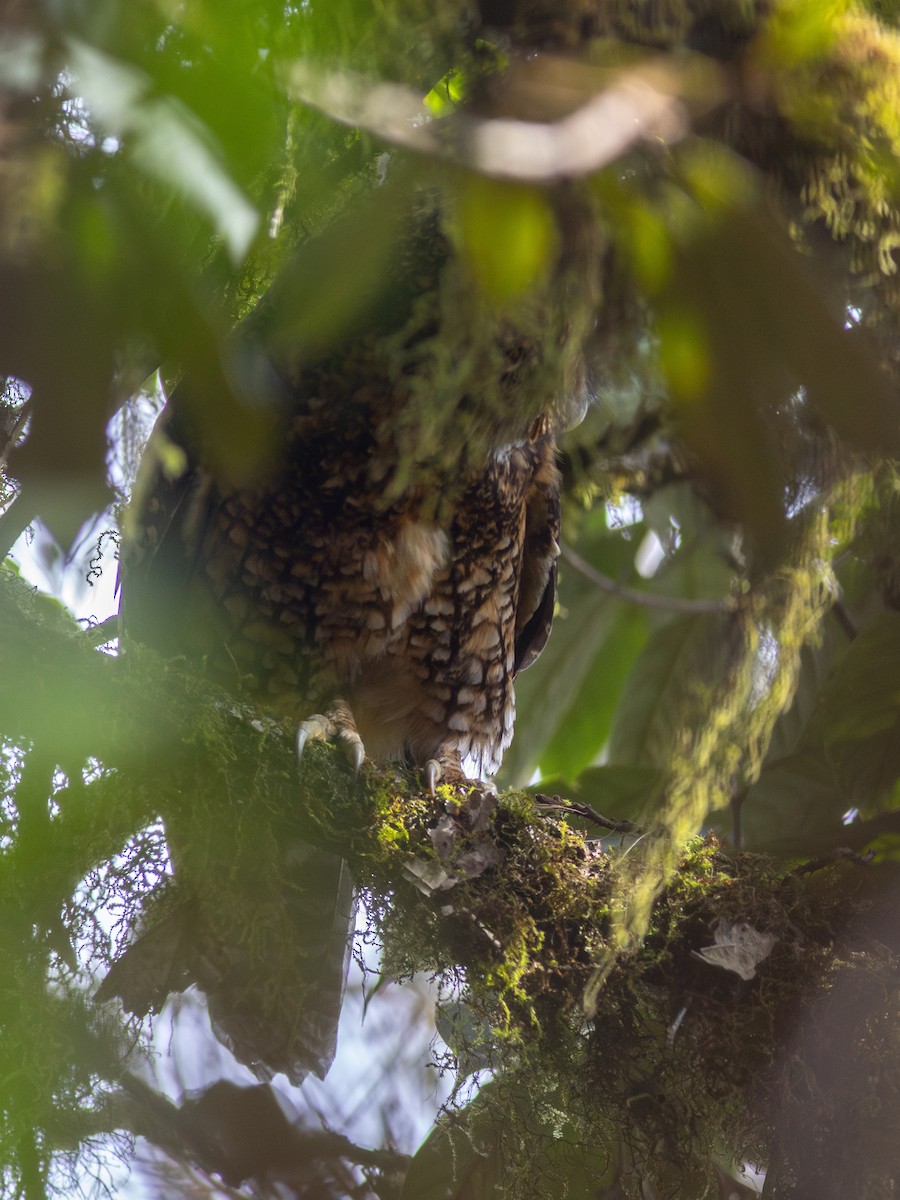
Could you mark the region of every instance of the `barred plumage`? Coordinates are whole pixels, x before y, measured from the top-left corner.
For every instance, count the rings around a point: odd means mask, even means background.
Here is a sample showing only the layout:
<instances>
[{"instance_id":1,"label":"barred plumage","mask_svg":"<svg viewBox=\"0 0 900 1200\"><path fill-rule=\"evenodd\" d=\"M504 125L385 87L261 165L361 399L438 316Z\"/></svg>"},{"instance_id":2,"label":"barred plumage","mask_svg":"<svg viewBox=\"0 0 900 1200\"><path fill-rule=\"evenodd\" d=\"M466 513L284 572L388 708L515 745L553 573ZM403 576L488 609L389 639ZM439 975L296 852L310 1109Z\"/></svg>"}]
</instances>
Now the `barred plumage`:
<instances>
[{"instance_id":1,"label":"barred plumage","mask_svg":"<svg viewBox=\"0 0 900 1200\"><path fill-rule=\"evenodd\" d=\"M396 360L398 320L413 362L422 354L434 308L425 312L426 328L391 309L363 333L317 361L298 363L277 348L264 314L250 319L234 338L230 352L236 392L278 416L281 437L267 469L251 481L231 482L213 470L197 427L189 378L180 383L153 436L180 446L185 469L170 477L160 465L174 457L149 450L138 487L124 563L123 614L126 634L167 654L191 658L233 692L299 723L300 749L309 737L335 737L358 767L363 753L423 768L426 782L461 780L464 769L493 772L513 735L515 675L533 661L547 639L554 605L559 526L559 482L554 427L567 405L545 401L539 378L517 416L522 364L539 362L539 352L505 335L497 352L510 368L502 373L503 416L465 394L443 420L458 439L438 455L418 433L422 378ZM288 847L276 872L248 883L241 896L261 915L281 906L296 933L291 990L266 987L266 964L245 955L217 920L214 898L188 903L168 969L170 981L128 1003L152 1008L169 987L200 982L221 1035L245 1062L300 1080L309 1068L323 1074L332 1060L346 959L345 936L353 909L346 871L335 857L304 847L302 873L291 872ZM134 981L154 974L141 960L140 941L111 973L104 994L133 995ZM178 874L191 877L190 848L172 848ZM205 861L198 888L216 887Z\"/></svg>"}]
</instances>

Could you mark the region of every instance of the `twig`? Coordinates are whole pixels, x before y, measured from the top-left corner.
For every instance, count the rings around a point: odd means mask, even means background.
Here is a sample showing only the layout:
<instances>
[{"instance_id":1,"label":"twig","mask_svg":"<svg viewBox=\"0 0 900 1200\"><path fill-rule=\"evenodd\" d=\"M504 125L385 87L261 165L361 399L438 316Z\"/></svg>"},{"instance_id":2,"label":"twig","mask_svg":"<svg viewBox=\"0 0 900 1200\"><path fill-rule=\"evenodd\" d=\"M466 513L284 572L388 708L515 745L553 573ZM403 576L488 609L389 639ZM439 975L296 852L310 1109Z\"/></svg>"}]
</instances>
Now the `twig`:
<instances>
[{"instance_id":1,"label":"twig","mask_svg":"<svg viewBox=\"0 0 900 1200\"><path fill-rule=\"evenodd\" d=\"M623 600L649 608L687 613L724 613L734 611L738 605L734 598L710 599L667 597L642 591L619 583L595 569L566 544L561 546L561 556L571 567L603 592L617 597Z\"/></svg>"},{"instance_id":2,"label":"twig","mask_svg":"<svg viewBox=\"0 0 900 1200\"><path fill-rule=\"evenodd\" d=\"M92 646L98 647L118 638L120 630L119 615L115 614L96 624L88 625L85 629L85 635Z\"/></svg>"},{"instance_id":3,"label":"twig","mask_svg":"<svg viewBox=\"0 0 900 1200\"><path fill-rule=\"evenodd\" d=\"M857 636L859 631L856 623L843 600L839 598L834 601L832 607L832 611L842 631L850 641L854 640Z\"/></svg>"},{"instance_id":4,"label":"twig","mask_svg":"<svg viewBox=\"0 0 900 1200\"><path fill-rule=\"evenodd\" d=\"M549 182L589 174L614 161L639 141L676 143L688 133L689 117L681 98L685 82L673 71L637 69L622 71L601 90L586 90L575 110L553 122L476 117L461 111L442 121L431 120L423 110L421 93L401 85L379 82L351 72L322 69L302 59L288 66L284 78L291 99L314 107L333 120L368 131L384 141L441 159L461 162L483 174L500 178L536 182Z\"/></svg>"},{"instance_id":5,"label":"twig","mask_svg":"<svg viewBox=\"0 0 900 1200\"><path fill-rule=\"evenodd\" d=\"M539 807L554 811L565 811L581 817L611 832L618 833L640 835L643 831L641 827L628 820L616 821L604 817L590 806L569 800L559 796L549 796L539 793L533 798Z\"/></svg>"},{"instance_id":6,"label":"twig","mask_svg":"<svg viewBox=\"0 0 900 1200\"><path fill-rule=\"evenodd\" d=\"M838 862L848 862L862 866L869 866L873 860L874 852L870 851L862 855L847 847L837 847L829 853L800 865L792 871L793 875L800 876L811 873Z\"/></svg>"}]
</instances>

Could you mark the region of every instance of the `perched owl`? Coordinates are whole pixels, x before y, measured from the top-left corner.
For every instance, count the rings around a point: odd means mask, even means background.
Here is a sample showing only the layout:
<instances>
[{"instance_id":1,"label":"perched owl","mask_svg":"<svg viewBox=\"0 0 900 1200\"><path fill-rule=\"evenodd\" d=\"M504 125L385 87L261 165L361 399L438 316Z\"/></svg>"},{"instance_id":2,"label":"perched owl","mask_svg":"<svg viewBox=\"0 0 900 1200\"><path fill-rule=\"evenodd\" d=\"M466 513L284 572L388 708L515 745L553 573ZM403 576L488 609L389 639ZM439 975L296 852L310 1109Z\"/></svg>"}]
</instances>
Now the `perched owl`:
<instances>
[{"instance_id":1,"label":"perched owl","mask_svg":"<svg viewBox=\"0 0 900 1200\"><path fill-rule=\"evenodd\" d=\"M381 501L386 472L367 430L377 416L368 397L348 397L345 408L315 394L300 400L289 427L285 456L274 478L252 488L222 487L197 463L173 483L161 479L146 504L144 579L137 583L126 574L126 622L131 636L200 661L231 689L298 721L301 746L308 736L334 736L345 743L352 761L395 759L424 769L429 780L459 776L464 759L486 774L495 771L513 733L515 675L535 660L548 636L554 601L559 508L554 436L539 423L515 443L495 448L480 469L463 469L442 496L412 488L387 505Z\"/></svg>"},{"instance_id":2,"label":"perched owl","mask_svg":"<svg viewBox=\"0 0 900 1200\"><path fill-rule=\"evenodd\" d=\"M234 338L235 379L257 380L281 425L277 453L263 476L238 484L216 477L204 459L202 437L194 437L185 380L178 387L155 435L182 447L184 468L172 476L161 470L151 448L132 545L125 555L123 614L127 636L195 661L230 690L297 722L299 749L311 738L336 738L356 768L365 757L397 760L422 770L426 786L496 769L513 733L515 676L536 659L548 636L554 604L560 514L554 411L550 404L518 423L514 412L478 437L463 437L435 452L420 453L414 375L396 369L396 338L375 324L315 361L296 362L275 350L264 320L254 318ZM308 1046L261 1044L231 1030L229 1039L241 1057L299 1077L308 1066L324 1070L333 1051L333 1030L322 1039L320 1030L306 1035ZM511 339L500 355L513 387L525 352ZM331 986L342 976L342 960L329 930ZM422 343L421 320L406 342ZM345 899L337 928L353 906ZM335 888L343 876L334 859ZM462 395L460 415L473 405ZM300 920L315 927L314 914Z\"/></svg>"}]
</instances>

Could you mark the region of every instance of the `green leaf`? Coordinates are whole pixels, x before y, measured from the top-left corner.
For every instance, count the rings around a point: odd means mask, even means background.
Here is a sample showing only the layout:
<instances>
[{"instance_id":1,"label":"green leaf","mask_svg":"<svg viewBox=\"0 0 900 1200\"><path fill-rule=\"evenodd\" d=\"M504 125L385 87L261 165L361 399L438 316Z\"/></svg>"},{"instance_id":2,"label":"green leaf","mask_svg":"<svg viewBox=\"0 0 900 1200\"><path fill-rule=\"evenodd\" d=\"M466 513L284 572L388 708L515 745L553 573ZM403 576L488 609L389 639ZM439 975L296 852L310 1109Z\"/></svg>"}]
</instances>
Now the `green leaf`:
<instances>
[{"instance_id":1,"label":"green leaf","mask_svg":"<svg viewBox=\"0 0 900 1200\"><path fill-rule=\"evenodd\" d=\"M846 637L834 627L826 626L822 644L815 646L808 645L801 648L799 674L796 692L791 707L780 715L775 725L768 749L767 760L773 763L794 753L799 747L836 657L846 646Z\"/></svg>"},{"instance_id":2,"label":"green leaf","mask_svg":"<svg viewBox=\"0 0 900 1200\"><path fill-rule=\"evenodd\" d=\"M668 552L648 587L655 593L671 597L701 599L719 599L729 595L734 575L730 560L734 537L733 533L715 520L708 506L701 501L692 485L683 482L663 487L642 502L645 523L657 536ZM679 542L676 549L670 548L677 527Z\"/></svg>"},{"instance_id":3,"label":"green leaf","mask_svg":"<svg viewBox=\"0 0 900 1200\"><path fill-rule=\"evenodd\" d=\"M613 725L608 750L610 763L664 766L667 762L692 689L696 686L698 668L702 668L704 676L713 677L725 654L723 636L729 619L727 614L703 613L680 616L661 627L648 641L627 680Z\"/></svg>"},{"instance_id":4,"label":"green leaf","mask_svg":"<svg viewBox=\"0 0 900 1200\"><path fill-rule=\"evenodd\" d=\"M301 245L281 270L278 279L247 323L248 327L263 330L262 337L276 362L296 366L298 361L311 361L363 326L366 319L374 323L379 316L388 319L405 316L405 312L395 312L395 306L409 303L406 294L398 296L388 291L392 280L389 267L397 252L397 238L402 222L409 217L411 181L407 174L398 171L391 182L363 197L316 236Z\"/></svg>"},{"instance_id":5,"label":"green leaf","mask_svg":"<svg viewBox=\"0 0 900 1200\"><path fill-rule=\"evenodd\" d=\"M551 637L537 664L519 676L516 682L517 710L516 736L504 762L502 778L508 786L524 786L529 782L546 747L566 719L600 649L605 643L621 612L621 602L564 567L561 573L559 611L555 617ZM589 547L579 544L579 549L597 569L615 578L632 575L635 543L604 529Z\"/></svg>"},{"instance_id":6,"label":"green leaf","mask_svg":"<svg viewBox=\"0 0 900 1200\"><path fill-rule=\"evenodd\" d=\"M93 116L108 133L128 139L128 151L139 168L156 179L175 188L208 217L219 236L224 240L234 263L242 260L259 225L259 213L228 173L207 129L186 106L171 96L153 96L150 79L128 63L116 59L73 37L68 44L75 91L87 104Z\"/></svg>"},{"instance_id":7,"label":"green leaf","mask_svg":"<svg viewBox=\"0 0 900 1200\"><path fill-rule=\"evenodd\" d=\"M880 615L864 628L848 649L821 695L818 706L810 722L804 743L825 753L846 790L846 807L877 805L893 788L900 774L900 613L887 612Z\"/></svg>"},{"instance_id":8,"label":"green leaf","mask_svg":"<svg viewBox=\"0 0 900 1200\"><path fill-rule=\"evenodd\" d=\"M849 445L877 453L892 452L898 445L895 399L875 353L860 331L848 331L768 206L760 177L729 151L695 139L679 157L684 186L668 188L659 206L669 220L673 242L673 269L656 298L661 363L679 419L680 430L691 449L718 512L741 523L752 537L757 562L775 562L789 536L783 497L794 468L778 430L779 406L805 407L811 416L832 426Z\"/></svg>"},{"instance_id":9,"label":"green leaf","mask_svg":"<svg viewBox=\"0 0 900 1200\"><path fill-rule=\"evenodd\" d=\"M467 175L462 193L459 216L462 248L474 276L487 295L496 301L503 302L519 297L535 286L547 271L555 250L557 235L554 217L544 194L538 188Z\"/></svg>"},{"instance_id":10,"label":"green leaf","mask_svg":"<svg viewBox=\"0 0 900 1200\"><path fill-rule=\"evenodd\" d=\"M581 687L575 694L553 737L540 757L540 767L543 774L556 774L572 778L594 761L607 742L623 688L636 659L647 639L647 624L645 611L633 605L620 605L607 634L590 663Z\"/></svg>"},{"instance_id":11,"label":"green leaf","mask_svg":"<svg viewBox=\"0 0 900 1200\"><path fill-rule=\"evenodd\" d=\"M745 849L784 856L807 855L837 844L842 815L851 806L847 796L825 758L816 750L805 750L771 763L764 768L757 782L748 790L741 808L742 845Z\"/></svg>"}]
</instances>

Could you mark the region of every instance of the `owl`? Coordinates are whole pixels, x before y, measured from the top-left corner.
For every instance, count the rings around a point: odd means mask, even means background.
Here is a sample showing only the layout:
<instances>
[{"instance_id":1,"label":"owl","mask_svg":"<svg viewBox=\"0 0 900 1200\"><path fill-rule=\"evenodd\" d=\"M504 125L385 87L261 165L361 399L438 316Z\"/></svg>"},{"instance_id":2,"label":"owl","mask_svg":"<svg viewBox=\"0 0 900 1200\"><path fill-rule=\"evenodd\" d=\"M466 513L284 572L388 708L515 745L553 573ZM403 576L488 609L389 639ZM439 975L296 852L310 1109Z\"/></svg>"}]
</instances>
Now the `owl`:
<instances>
[{"instance_id":1,"label":"owl","mask_svg":"<svg viewBox=\"0 0 900 1200\"><path fill-rule=\"evenodd\" d=\"M439 454L426 444L417 415L422 379L396 365L396 336L371 325L313 361L279 352L266 321L255 317L235 334L230 352L235 391L253 389L274 415L279 434L265 467L249 479L228 479L208 461L190 402L191 379L179 383L151 440L123 565L123 618L126 637L194 663L229 691L294 723L300 754L310 739L334 739L357 771L365 758L397 761L418 770L427 789L495 771L513 735L515 677L536 659L548 637L554 607L560 511L554 411L549 405L520 420L514 410L467 437L466 417L478 403L463 394L444 427L450 431ZM231 972L247 983L228 953L207 991L218 1024L241 1059L300 1078L310 1066L321 1074L331 1059L345 952L334 930L345 930L354 906L341 862L306 846L303 872L320 871L322 912L300 911L306 961L327 957L330 963L318 977L321 995L305 1004L324 1010L303 1025L269 1015L255 1033L234 1021L236 985L216 1000ZM509 339L499 354L511 388L529 350ZM158 444L178 447L179 470L163 470ZM327 948L310 945L315 927L327 929ZM421 321L406 343L422 343Z\"/></svg>"}]
</instances>

